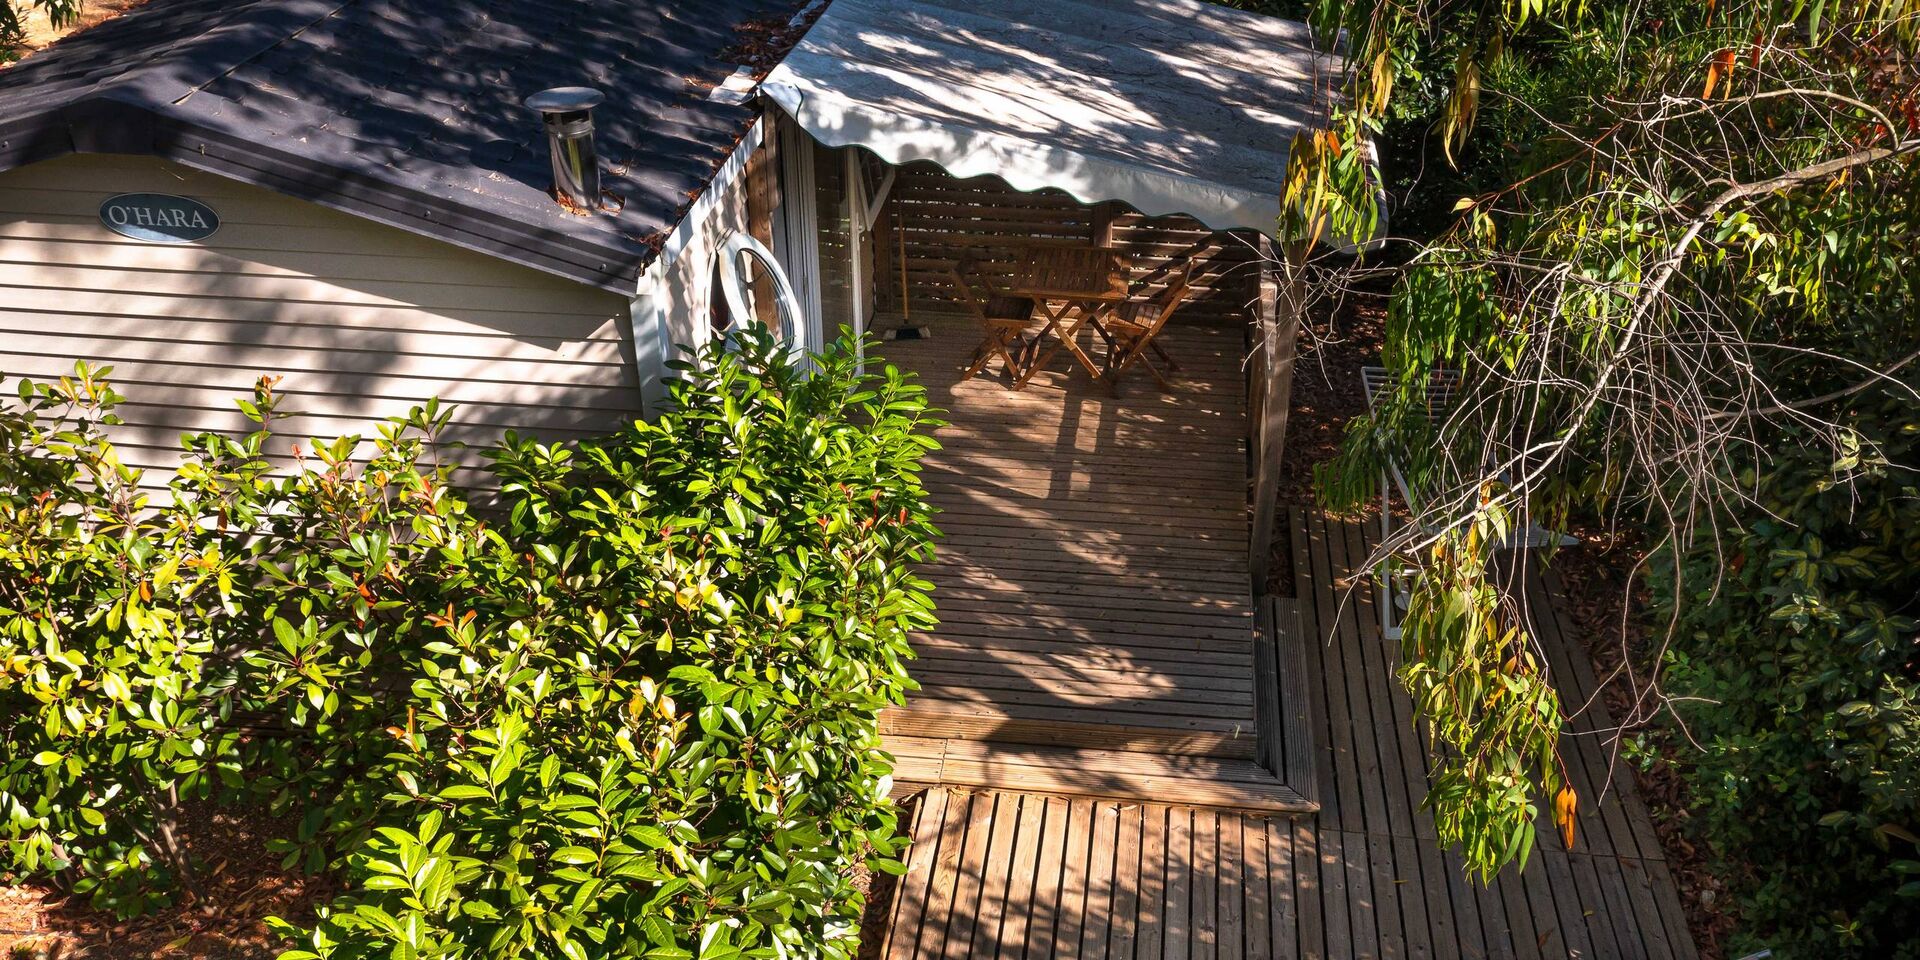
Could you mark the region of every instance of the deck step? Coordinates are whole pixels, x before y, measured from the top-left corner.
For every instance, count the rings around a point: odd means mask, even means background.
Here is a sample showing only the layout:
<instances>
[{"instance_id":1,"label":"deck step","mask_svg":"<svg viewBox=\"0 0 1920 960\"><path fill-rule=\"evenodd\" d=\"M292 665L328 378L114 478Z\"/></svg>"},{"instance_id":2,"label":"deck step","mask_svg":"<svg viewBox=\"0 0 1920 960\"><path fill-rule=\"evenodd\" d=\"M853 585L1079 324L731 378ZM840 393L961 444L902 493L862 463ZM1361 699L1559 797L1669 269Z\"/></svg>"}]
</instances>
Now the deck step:
<instances>
[{"instance_id":1,"label":"deck step","mask_svg":"<svg viewBox=\"0 0 1920 960\"><path fill-rule=\"evenodd\" d=\"M1174 797L1184 804L1277 814L1316 813L1320 807L1252 760L1166 755L1139 752L989 743L975 741L888 735L884 746L896 756L896 781L1145 802L1162 802Z\"/></svg>"},{"instance_id":2,"label":"deck step","mask_svg":"<svg viewBox=\"0 0 1920 960\"><path fill-rule=\"evenodd\" d=\"M1256 704L1258 708L1261 762L1309 800L1319 800L1319 788L1305 648L1308 641L1297 599L1267 595L1260 600L1258 616L1260 642L1256 649Z\"/></svg>"},{"instance_id":3,"label":"deck step","mask_svg":"<svg viewBox=\"0 0 1920 960\"><path fill-rule=\"evenodd\" d=\"M1018 744L1118 751L1146 751L1181 756L1253 761L1260 756L1252 706L1247 704L1245 718L1192 716L1171 713L1149 716L1127 710L1127 704L1115 697L1103 705L1074 706L1049 703L1010 703L1004 694L993 702L947 699L939 688L930 684L902 707L889 709L880 716L883 734L939 739L959 738L1003 744Z\"/></svg>"}]
</instances>

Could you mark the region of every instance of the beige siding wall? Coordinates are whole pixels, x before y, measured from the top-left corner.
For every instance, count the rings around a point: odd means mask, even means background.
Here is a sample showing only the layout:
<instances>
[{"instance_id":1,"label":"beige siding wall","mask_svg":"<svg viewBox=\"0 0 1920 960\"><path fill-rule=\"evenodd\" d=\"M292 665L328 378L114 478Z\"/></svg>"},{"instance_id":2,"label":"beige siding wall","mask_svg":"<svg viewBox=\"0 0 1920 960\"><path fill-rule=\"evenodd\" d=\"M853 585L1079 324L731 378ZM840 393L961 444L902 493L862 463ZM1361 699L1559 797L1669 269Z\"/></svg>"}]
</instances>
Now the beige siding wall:
<instances>
[{"instance_id":1,"label":"beige siding wall","mask_svg":"<svg viewBox=\"0 0 1920 960\"><path fill-rule=\"evenodd\" d=\"M125 460L144 467L177 464L180 433L210 429L244 431L250 426L233 405L261 375L279 375L287 407L303 414L282 428L291 437L373 434L371 423L436 395L458 405L453 438L485 444L507 429L561 440L609 430L638 414L640 398L625 298L291 198L146 157L69 156L0 174L0 376L48 378L70 371L76 358L113 366L113 378L130 400L118 436ZM103 227L96 216L102 199L126 191L194 196L220 213L221 229L205 242L175 246L128 241Z\"/></svg>"}]
</instances>

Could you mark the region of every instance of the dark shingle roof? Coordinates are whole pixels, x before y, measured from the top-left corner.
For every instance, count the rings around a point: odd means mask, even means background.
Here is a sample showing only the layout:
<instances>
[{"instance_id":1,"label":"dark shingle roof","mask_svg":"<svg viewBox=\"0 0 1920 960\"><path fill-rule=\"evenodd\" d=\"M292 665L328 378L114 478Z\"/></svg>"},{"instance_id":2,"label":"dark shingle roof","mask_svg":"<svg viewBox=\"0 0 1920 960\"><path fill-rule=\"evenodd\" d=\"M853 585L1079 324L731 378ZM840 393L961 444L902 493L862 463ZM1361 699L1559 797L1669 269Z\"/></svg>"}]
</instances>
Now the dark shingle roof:
<instances>
[{"instance_id":1,"label":"dark shingle roof","mask_svg":"<svg viewBox=\"0 0 1920 960\"><path fill-rule=\"evenodd\" d=\"M72 152L150 153L617 291L632 292L634 279L752 121L752 107L709 101L708 92L736 69L730 53L748 33L794 14L797 0L158 0L69 39L0 73L0 170ZM594 114L606 188L625 200L620 214L581 216L563 211L546 193L551 181L539 116L520 104L532 92L562 85L596 86L609 96Z\"/></svg>"}]
</instances>

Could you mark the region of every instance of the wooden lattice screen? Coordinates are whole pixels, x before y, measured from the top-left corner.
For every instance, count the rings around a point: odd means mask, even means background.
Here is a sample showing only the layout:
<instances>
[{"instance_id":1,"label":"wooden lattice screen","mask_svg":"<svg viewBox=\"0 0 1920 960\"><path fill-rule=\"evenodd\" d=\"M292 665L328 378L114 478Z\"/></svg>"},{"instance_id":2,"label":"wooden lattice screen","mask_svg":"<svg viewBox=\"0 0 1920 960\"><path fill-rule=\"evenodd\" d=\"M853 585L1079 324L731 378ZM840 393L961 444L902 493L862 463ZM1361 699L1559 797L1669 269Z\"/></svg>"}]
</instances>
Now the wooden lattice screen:
<instances>
[{"instance_id":1,"label":"wooden lattice screen","mask_svg":"<svg viewBox=\"0 0 1920 960\"><path fill-rule=\"evenodd\" d=\"M1134 258L1136 279L1153 288L1168 266L1188 257L1196 258L1195 293L1174 322L1245 322L1249 307L1258 297L1257 240L1212 230L1186 216L1148 217L1106 205L1089 206L1059 191L1020 192L993 176L961 180L930 164L916 163L901 168L873 232L872 254L878 309L895 314L901 310L902 272L913 310L953 309L953 293L944 273L945 265L967 251L982 262L983 269L1007 283L1019 246L1053 244L1087 245L1104 233L1111 245Z\"/></svg>"}]
</instances>

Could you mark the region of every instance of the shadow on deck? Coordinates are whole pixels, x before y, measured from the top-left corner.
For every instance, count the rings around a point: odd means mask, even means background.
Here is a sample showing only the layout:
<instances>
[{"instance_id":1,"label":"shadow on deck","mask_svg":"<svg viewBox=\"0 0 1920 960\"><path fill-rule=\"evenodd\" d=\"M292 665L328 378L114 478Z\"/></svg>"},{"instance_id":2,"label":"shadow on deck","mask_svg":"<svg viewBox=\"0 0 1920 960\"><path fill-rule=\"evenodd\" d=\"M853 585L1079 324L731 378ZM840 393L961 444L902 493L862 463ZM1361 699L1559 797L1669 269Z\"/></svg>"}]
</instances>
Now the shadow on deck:
<instances>
[{"instance_id":1,"label":"shadow on deck","mask_svg":"<svg viewBox=\"0 0 1920 960\"><path fill-rule=\"evenodd\" d=\"M1311 810L1313 803L1279 781L1262 760L1263 705L1257 703L1257 641L1249 575L1244 334L1238 326L1171 327L1161 340L1181 365L1172 390L1163 392L1142 372L1108 390L1060 356L1022 391L1012 391L997 370L959 382L979 337L972 323L949 317L933 323L929 339L890 341L880 351L885 360L918 374L949 424L936 435L943 446L925 459L925 477L944 536L926 576L934 585L940 628L916 638L918 693L882 721L902 779L1136 799L1168 798L1279 811Z\"/></svg>"}]
</instances>

